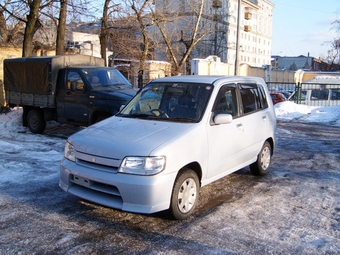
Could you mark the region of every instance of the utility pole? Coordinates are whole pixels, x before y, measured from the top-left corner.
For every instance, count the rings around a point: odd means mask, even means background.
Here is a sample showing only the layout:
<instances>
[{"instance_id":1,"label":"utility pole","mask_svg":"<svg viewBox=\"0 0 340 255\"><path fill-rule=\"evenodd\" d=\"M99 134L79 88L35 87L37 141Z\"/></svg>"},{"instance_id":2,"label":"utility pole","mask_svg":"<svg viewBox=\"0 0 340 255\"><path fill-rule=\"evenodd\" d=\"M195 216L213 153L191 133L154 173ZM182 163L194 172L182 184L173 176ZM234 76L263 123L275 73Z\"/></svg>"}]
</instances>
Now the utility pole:
<instances>
[{"instance_id":1,"label":"utility pole","mask_svg":"<svg viewBox=\"0 0 340 255\"><path fill-rule=\"evenodd\" d=\"M238 10L237 25L237 29L236 46L236 53L235 60L234 75L238 75L239 71L239 49L240 31L240 25L241 7L241 0L238 0Z\"/></svg>"}]
</instances>

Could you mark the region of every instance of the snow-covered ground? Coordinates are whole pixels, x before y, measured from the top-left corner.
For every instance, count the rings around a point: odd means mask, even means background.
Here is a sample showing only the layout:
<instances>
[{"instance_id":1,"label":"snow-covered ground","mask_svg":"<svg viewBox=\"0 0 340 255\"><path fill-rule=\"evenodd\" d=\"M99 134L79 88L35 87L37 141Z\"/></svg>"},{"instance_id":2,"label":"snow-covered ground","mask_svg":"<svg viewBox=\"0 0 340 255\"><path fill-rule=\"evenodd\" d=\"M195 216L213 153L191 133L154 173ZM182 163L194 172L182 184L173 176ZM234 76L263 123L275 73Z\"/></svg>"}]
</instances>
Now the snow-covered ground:
<instances>
[{"instance_id":1,"label":"snow-covered ground","mask_svg":"<svg viewBox=\"0 0 340 255\"><path fill-rule=\"evenodd\" d=\"M290 102L283 102L275 105L275 110L278 120L285 121L289 121L293 120L297 121L317 123L331 125L340 127L340 106L325 107L311 106L301 105Z\"/></svg>"},{"instance_id":2,"label":"snow-covered ground","mask_svg":"<svg viewBox=\"0 0 340 255\"><path fill-rule=\"evenodd\" d=\"M140 215L123 212L88 203L62 191L58 186L59 174L59 162L62 158L65 141L68 136L78 130L76 128L49 122L45 133L41 135L31 134L27 128L22 127L21 120L22 108L16 108L5 114L0 114L0 254L178 254L340 254L340 125L340 106L326 107L309 107L288 102L275 105L278 122L278 146L270 172L267 176L260 178L252 176L246 168L224 178L202 189L200 203L196 215L185 221L169 221L162 213L154 215Z\"/></svg>"}]
</instances>

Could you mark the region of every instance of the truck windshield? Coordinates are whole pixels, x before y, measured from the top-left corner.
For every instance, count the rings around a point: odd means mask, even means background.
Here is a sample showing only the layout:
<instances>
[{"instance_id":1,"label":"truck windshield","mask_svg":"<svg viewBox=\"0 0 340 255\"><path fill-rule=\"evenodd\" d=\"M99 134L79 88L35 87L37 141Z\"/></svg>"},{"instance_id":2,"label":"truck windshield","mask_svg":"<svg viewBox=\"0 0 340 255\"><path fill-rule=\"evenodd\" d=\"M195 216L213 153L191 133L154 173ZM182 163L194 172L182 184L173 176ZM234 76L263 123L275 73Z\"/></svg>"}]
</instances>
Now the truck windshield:
<instances>
[{"instance_id":1,"label":"truck windshield","mask_svg":"<svg viewBox=\"0 0 340 255\"><path fill-rule=\"evenodd\" d=\"M202 117L214 86L210 84L186 83L169 83L153 82L139 91L139 92L130 102L118 115L122 117L137 118L151 119L184 122L198 122Z\"/></svg>"},{"instance_id":2,"label":"truck windshield","mask_svg":"<svg viewBox=\"0 0 340 255\"><path fill-rule=\"evenodd\" d=\"M102 89L108 87L112 87L127 86L132 87L132 86L126 78L117 70L113 68L85 68L84 67L83 72L90 85L95 89Z\"/></svg>"}]
</instances>

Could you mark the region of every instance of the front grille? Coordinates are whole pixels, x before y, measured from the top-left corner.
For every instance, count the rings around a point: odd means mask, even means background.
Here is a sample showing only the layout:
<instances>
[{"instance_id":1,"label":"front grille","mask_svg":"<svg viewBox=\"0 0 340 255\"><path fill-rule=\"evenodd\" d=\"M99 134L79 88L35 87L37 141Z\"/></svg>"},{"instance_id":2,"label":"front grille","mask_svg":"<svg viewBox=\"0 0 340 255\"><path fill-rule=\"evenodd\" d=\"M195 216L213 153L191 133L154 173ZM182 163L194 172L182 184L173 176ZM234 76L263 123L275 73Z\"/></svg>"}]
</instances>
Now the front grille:
<instances>
[{"instance_id":1,"label":"front grille","mask_svg":"<svg viewBox=\"0 0 340 255\"><path fill-rule=\"evenodd\" d=\"M108 194L121 197L119 190L115 186L102 183L74 175L70 175L70 182L76 185L80 185L80 186L84 187L97 191Z\"/></svg>"},{"instance_id":2,"label":"front grille","mask_svg":"<svg viewBox=\"0 0 340 255\"><path fill-rule=\"evenodd\" d=\"M108 166L103 164L95 163L85 160L77 158L76 164L86 167L91 168L102 171L106 171L114 173L117 173L118 169L118 167Z\"/></svg>"},{"instance_id":3,"label":"front grille","mask_svg":"<svg viewBox=\"0 0 340 255\"><path fill-rule=\"evenodd\" d=\"M89 154L77 151L76 154L76 162L77 164L85 167L94 169L102 171L105 171L113 173L117 173L121 160L118 159L105 157L94 155Z\"/></svg>"}]
</instances>

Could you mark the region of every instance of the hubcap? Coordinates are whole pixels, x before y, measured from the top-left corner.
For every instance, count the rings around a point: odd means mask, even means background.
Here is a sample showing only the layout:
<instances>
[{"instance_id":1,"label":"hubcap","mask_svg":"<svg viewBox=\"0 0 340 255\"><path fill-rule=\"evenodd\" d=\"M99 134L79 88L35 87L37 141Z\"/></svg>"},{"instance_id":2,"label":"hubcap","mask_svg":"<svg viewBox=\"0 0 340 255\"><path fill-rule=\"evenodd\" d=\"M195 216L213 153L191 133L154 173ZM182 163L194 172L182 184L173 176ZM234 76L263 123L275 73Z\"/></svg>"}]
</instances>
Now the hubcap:
<instances>
[{"instance_id":1,"label":"hubcap","mask_svg":"<svg viewBox=\"0 0 340 255\"><path fill-rule=\"evenodd\" d=\"M261 155L261 166L263 170L267 170L270 164L271 154L271 153L268 147L265 147L262 152Z\"/></svg>"},{"instance_id":2,"label":"hubcap","mask_svg":"<svg viewBox=\"0 0 340 255\"><path fill-rule=\"evenodd\" d=\"M194 205L196 198L196 191L197 193L196 185L195 181L191 178L187 178L182 184L179 190L178 199L178 205L179 209L182 213L186 213L191 210L191 209Z\"/></svg>"}]
</instances>

